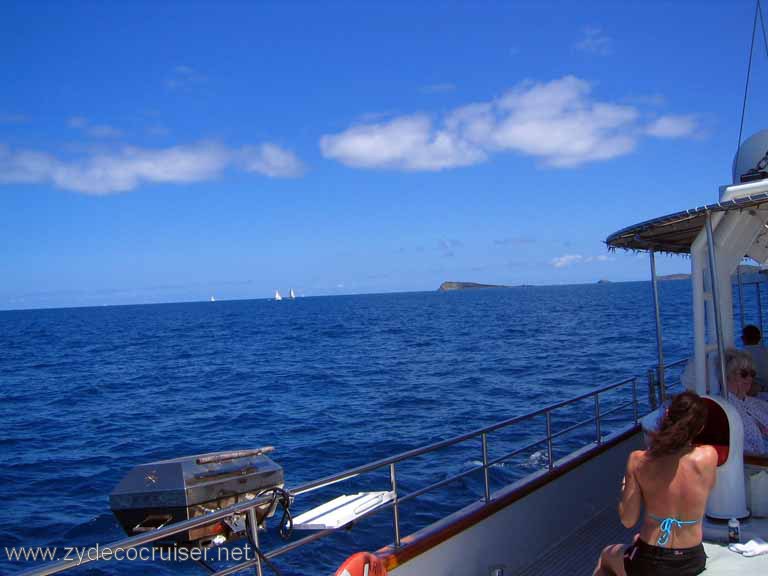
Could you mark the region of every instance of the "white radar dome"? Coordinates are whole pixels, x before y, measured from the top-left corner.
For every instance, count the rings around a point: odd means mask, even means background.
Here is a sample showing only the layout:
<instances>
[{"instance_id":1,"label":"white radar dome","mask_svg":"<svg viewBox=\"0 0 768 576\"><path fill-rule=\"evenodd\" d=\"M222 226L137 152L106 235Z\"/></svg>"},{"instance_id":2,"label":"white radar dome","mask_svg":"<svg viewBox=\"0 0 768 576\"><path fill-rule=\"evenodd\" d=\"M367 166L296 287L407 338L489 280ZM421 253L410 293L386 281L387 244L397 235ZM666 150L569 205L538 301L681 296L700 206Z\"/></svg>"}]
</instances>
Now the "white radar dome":
<instances>
[{"instance_id":1,"label":"white radar dome","mask_svg":"<svg viewBox=\"0 0 768 576\"><path fill-rule=\"evenodd\" d=\"M741 145L734 159L732 175L734 184L738 184L742 183L742 176L752 171L763 171L768 172L768 129L756 133L744 141Z\"/></svg>"}]
</instances>

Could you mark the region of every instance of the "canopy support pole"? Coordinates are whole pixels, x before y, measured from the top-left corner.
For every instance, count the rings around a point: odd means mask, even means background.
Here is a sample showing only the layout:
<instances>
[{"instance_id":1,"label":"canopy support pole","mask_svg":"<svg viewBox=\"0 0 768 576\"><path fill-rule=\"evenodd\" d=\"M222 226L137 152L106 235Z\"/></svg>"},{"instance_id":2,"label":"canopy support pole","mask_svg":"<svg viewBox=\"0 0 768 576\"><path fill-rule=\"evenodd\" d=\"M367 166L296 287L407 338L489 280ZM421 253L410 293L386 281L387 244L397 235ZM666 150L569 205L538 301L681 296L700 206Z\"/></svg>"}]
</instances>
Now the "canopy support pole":
<instances>
[{"instance_id":1,"label":"canopy support pole","mask_svg":"<svg viewBox=\"0 0 768 576\"><path fill-rule=\"evenodd\" d=\"M743 292L743 288L741 266L740 262L737 267L738 291L740 311L741 328L742 332L745 325L744 309Z\"/></svg>"},{"instance_id":2,"label":"canopy support pole","mask_svg":"<svg viewBox=\"0 0 768 576\"><path fill-rule=\"evenodd\" d=\"M724 398L728 399L725 358L725 351L723 343L722 326L719 304L719 285L717 272L714 237L711 219L712 217L711 211L706 211L706 228L709 258L710 278L713 304L715 329L717 344L721 382L720 390Z\"/></svg>"},{"instance_id":3,"label":"canopy support pole","mask_svg":"<svg viewBox=\"0 0 768 576\"><path fill-rule=\"evenodd\" d=\"M655 312L657 351L657 357L658 361L657 370L657 380L659 388L661 402L666 401L666 389L662 330L662 326L660 312L660 302L658 290L658 281L656 272L655 257L655 251L649 251L651 271L653 299Z\"/></svg>"}]
</instances>

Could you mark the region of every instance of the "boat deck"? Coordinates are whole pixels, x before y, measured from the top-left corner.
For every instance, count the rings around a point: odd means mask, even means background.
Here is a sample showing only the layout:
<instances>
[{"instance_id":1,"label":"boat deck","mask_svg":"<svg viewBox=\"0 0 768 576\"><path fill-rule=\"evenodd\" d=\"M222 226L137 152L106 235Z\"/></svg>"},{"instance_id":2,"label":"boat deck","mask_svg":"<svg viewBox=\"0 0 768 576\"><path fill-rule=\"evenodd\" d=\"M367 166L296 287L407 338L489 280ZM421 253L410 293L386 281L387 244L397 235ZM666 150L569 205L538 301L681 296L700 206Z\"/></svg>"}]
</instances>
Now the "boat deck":
<instances>
[{"instance_id":1,"label":"boat deck","mask_svg":"<svg viewBox=\"0 0 768 576\"><path fill-rule=\"evenodd\" d=\"M636 530L625 529L620 523L615 506L610 506L595 516L565 540L552 547L534 564L519 572L515 576L559 576L565 574L576 576L592 574L601 551L607 544L631 542ZM705 542L704 546L708 557L707 568L704 573L721 576L752 574L768 574L768 554L750 558L746 558L729 550L726 544L722 544ZM768 518L750 522L760 524L760 533L768 540Z\"/></svg>"}]
</instances>

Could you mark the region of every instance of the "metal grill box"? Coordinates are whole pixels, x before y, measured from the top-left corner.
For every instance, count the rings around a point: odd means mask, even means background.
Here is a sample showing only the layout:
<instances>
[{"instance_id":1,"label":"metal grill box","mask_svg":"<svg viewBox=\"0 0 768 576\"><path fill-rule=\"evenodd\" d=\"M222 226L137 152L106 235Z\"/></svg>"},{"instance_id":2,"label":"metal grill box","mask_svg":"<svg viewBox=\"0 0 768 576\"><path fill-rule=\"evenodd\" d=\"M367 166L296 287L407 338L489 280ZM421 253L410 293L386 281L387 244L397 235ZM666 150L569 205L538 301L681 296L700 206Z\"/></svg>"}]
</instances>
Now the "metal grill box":
<instances>
[{"instance_id":1,"label":"metal grill box","mask_svg":"<svg viewBox=\"0 0 768 576\"><path fill-rule=\"evenodd\" d=\"M185 457L139 465L134 468L123 478L110 495L110 507L127 534L133 535L206 514L254 497L264 489L284 486L283 468L265 455L266 449L248 451L224 452ZM213 525L188 531L173 537L174 542L205 546L210 539L219 534L229 537L238 534L233 522L222 522ZM272 512L266 504L258 509L259 521Z\"/></svg>"}]
</instances>

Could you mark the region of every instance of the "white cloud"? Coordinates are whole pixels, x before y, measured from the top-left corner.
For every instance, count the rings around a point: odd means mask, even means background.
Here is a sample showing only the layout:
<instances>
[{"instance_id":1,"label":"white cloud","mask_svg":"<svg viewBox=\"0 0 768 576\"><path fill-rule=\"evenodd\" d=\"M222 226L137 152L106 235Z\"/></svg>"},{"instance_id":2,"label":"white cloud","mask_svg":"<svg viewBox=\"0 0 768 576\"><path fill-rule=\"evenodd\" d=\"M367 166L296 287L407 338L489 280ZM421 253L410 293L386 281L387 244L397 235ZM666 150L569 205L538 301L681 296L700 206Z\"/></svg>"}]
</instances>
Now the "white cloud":
<instances>
[{"instance_id":1,"label":"white cloud","mask_svg":"<svg viewBox=\"0 0 768 576\"><path fill-rule=\"evenodd\" d=\"M116 138L122 135L121 131L111 126L107 125L93 125L88 127L87 132L90 136L97 138Z\"/></svg>"},{"instance_id":2,"label":"white cloud","mask_svg":"<svg viewBox=\"0 0 768 576\"><path fill-rule=\"evenodd\" d=\"M583 261L583 256L579 254L567 254L562 256L552 259L550 263L556 268L561 268L566 267L574 263L577 263Z\"/></svg>"},{"instance_id":3,"label":"white cloud","mask_svg":"<svg viewBox=\"0 0 768 576\"><path fill-rule=\"evenodd\" d=\"M550 262L551 265L556 268L563 268L571 265L598 262L614 261L614 258L605 254L594 256L584 256L580 254L566 254L559 257L553 258Z\"/></svg>"},{"instance_id":4,"label":"white cloud","mask_svg":"<svg viewBox=\"0 0 768 576\"><path fill-rule=\"evenodd\" d=\"M581 38L574 46L577 50L603 56L612 54L612 39L603 33L601 29L597 27L588 27L583 30Z\"/></svg>"},{"instance_id":5,"label":"white cloud","mask_svg":"<svg viewBox=\"0 0 768 576\"><path fill-rule=\"evenodd\" d=\"M193 145L184 145L161 149L149 149L126 146L116 151L95 153L83 158L72 160L63 160L49 153L25 150L13 151L6 146L0 146L0 184L25 183L49 183L61 188L94 195L104 195L128 191L146 183L190 183L213 179L231 165L243 165L243 159L249 157L248 149L233 150L216 143L201 142ZM270 177L296 176L277 161L277 167L268 163L263 166L243 166L246 170L260 173ZM271 144L264 144L260 148L271 147L299 162L291 153Z\"/></svg>"},{"instance_id":6,"label":"white cloud","mask_svg":"<svg viewBox=\"0 0 768 576\"><path fill-rule=\"evenodd\" d=\"M320 145L324 157L336 159L347 165L362 168L392 168L410 171L434 170L476 163L485 158L485 153L459 138L453 133L443 130L433 131L430 118L420 115L397 118L386 123L370 124L355 126L339 134L321 136Z\"/></svg>"},{"instance_id":7,"label":"white cloud","mask_svg":"<svg viewBox=\"0 0 768 576\"><path fill-rule=\"evenodd\" d=\"M694 115L667 115L658 118L647 126L645 132L649 135L659 138L677 138L691 136L697 132L698 124Z\"/></svg>"},{"instance_id":8,"label":"white cloud","mask_svg":"<svg viewBox=\"0 0 768 576\"><path fill-rule=\"evenodd\" d=\"M246 171L260 173L272 177L294 177L301 176L304 171L303 165L300 161L292 152L270 143L266 143L256 147L244 147L242 151L242 156L243 166Z\"/></svg>"},{"instance_id":9,"label":"white cloud","mask_svg":"<svg viewBox=\"0 0 768 576\"><path fill-rule=\"evenodd\" d=\"M68 119L68 125L72 128L77 129L90 136L96 138L117 138L122 136L122 132L119 130L109 125L103 124L91 124L88 118L80 116L75 116Z\"/></svg>"},{"instance_id":10,"label":"white cloud","mask_svg":"<svg viewBox=\"0 0 768 576\"><path fill-rule=\"evenodd\" d=\"M448 112L437 125L430 117L420 114L401 116L382 122L357 124L341 132L322 136L319 144L323 155L353 167L403 170L408 171L434 171L484 162L492 153L513 152L538 158L544 165L555 167L574 167L590 162L601 161L627 154L633 150L644 131L639 124L641 113L638 107L598 101L592 97L590 83L572 76L568 76L546 83L524 82L495 100L467 105ZM678 136L688 135L681 131Z\"/></svg>"},{"instance_id":11,"label":"white cloud","mask_svg":"<svg viewBox=\"0 0 768 576\"><path fill-rule=\"evenodd\" d=\"M192 85L202 83L206 81L207 77L191 67L183 65L180 65L175 67L165 81L167 88L172 90L186 88Z\"/></svg>"}]
</instances>

